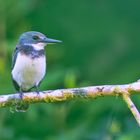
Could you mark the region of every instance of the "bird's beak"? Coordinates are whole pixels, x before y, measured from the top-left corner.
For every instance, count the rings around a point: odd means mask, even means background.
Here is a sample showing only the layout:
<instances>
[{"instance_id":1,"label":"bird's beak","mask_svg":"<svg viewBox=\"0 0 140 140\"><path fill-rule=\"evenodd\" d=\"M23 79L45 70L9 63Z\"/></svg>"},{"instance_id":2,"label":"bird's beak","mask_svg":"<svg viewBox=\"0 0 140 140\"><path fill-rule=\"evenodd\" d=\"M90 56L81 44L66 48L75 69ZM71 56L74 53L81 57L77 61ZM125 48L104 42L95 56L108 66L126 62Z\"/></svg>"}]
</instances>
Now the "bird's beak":
<instances>
[{"instance_id":1,"label":"bird's beak","mask_svg":"<svg viewBox=\"0 0 140 140\"><path fill-rule=\"evenodd\" d=\"M52 43L58 43L62 42L62 41L49 38L46 38L41 41L44 43L49 43L47 44Z\"/></svg>"}]
</instances>

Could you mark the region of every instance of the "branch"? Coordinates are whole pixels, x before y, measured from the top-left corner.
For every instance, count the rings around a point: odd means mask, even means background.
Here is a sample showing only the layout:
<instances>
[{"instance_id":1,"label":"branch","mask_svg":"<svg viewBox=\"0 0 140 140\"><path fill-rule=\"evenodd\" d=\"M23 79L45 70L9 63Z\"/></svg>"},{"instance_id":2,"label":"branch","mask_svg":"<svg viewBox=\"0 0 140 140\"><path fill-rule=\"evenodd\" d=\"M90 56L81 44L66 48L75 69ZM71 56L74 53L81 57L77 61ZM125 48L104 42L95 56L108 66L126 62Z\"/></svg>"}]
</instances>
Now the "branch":
<instances>
[{"instance_id":1,"label":"branch","mask_svg":"<svg viewBox=\"0 0 140 140\"><path fill-rule=\"evenodd\" d=\"M102 96L116 96L121 95L126 103L133 114L135 118L139 125L140 127L140 115L137 109L134 104L130 98L130 94L131 95L135 93L140 93L140 81L138 81L133 83L122 85L110 85L94 86L78 88L64 89L50 90L41 92L38 94L35 92L24 93L22 100L19 93L15 94L4 95L0 95L0 107L5 107L9 106L11 107L15 107L17 111L21 111L27 109L29 104L36 103L44 102L45 103L61 101L65 101L70 99L81 98L94 98Z\"/></svg>"},{"instance_id":2,"label":"branch","mask_svg":"<svg viewBox=\"0 0 140 140\"><path fill-rule=\"evenodd\" d=\"M128 93L124 94L123 93L123 98L126 103L127 103L128 107L131 111L135 118L139 126L140 126L140 114L137 109L136 107L130 98Z\"/></svg>"}]
</instances>

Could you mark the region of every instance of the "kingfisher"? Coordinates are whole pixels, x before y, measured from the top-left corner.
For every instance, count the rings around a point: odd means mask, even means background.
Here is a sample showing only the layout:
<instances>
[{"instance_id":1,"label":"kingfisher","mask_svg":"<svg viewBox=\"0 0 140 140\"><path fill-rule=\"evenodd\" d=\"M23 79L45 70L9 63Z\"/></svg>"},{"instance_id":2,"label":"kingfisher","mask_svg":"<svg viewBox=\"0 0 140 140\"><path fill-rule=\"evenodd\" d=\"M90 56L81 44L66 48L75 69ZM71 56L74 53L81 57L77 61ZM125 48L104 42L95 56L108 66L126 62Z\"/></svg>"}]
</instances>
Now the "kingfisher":
<instances>
[{"instance_id":1,"label":"kingfisher","mask_svg":"<svg viewBox=\"0 0 140 140\"><path fill-rule=\"evenodd\" d=\"M27 92L31 90L33 88L35 88L37 93L39 93L39 85L40 83L43 79L46 73L46 62L45 47L47 44L58 43L62 41L58 40L57 40L46 37L44 34L36 31L30 31L23 33L19 38L18 42L13 52L12 59L12 79L16 90L20 92L21 98L23 94L23 92Z\"/></svg>"}]
</instances>

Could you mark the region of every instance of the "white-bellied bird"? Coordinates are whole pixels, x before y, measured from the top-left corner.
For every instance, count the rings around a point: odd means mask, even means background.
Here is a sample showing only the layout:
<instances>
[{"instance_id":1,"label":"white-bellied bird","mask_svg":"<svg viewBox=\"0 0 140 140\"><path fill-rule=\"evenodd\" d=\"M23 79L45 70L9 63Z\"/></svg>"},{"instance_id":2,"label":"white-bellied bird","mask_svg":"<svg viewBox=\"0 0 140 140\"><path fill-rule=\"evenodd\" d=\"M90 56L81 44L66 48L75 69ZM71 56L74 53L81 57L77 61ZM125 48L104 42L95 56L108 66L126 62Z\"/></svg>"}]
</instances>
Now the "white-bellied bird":
<instances>
[{"instance_id":1,"label":"white-bellied bird","mask_svg":"<svg viewBox=\"0 0 140 140\"><path fill-rule=\"evenodd\" d=\"M46 72L46 60L45 51L44 47L48 44L53 43L57 43L62 41L48 38L43 34L39 32L33 31L22 33L17 44L14 50L12 60L12 79L16 90L20 92L22 98L22 93L25 92L29 91L33 88L36 88L36 92L39 93L38 87L40 83L44 77Z\"/></svg>"}]
</instances>

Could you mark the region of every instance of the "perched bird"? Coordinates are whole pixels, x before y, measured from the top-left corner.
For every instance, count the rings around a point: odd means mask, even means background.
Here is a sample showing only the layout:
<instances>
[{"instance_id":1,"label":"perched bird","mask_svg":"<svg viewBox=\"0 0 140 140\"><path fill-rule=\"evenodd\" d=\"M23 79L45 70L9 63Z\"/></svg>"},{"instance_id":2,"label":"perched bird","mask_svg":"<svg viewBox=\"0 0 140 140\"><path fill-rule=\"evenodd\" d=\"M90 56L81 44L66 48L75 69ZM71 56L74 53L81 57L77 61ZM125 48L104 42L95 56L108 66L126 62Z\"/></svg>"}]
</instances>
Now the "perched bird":
<instances>
[{"instance_id":1,"label":"perched bird","mask_svg":"<svg viewBox=\"0 0 140 140\"><path fill-rule=\"evenodd\" d=\"M40 83L44 77L46 72L46 60L45 51L44 47L48 44L53 43L57 43L62 41L48 38L43 34L39 32L33 31L28 31L30 32L26 32L21 35L15 49L14 50L12 60L12 79L16 90L20 92L22 97L22 92L26 92L31 90L32 88L36 88L37 93L39 93L38 87Z\"/></svg>"}]
</instances>

